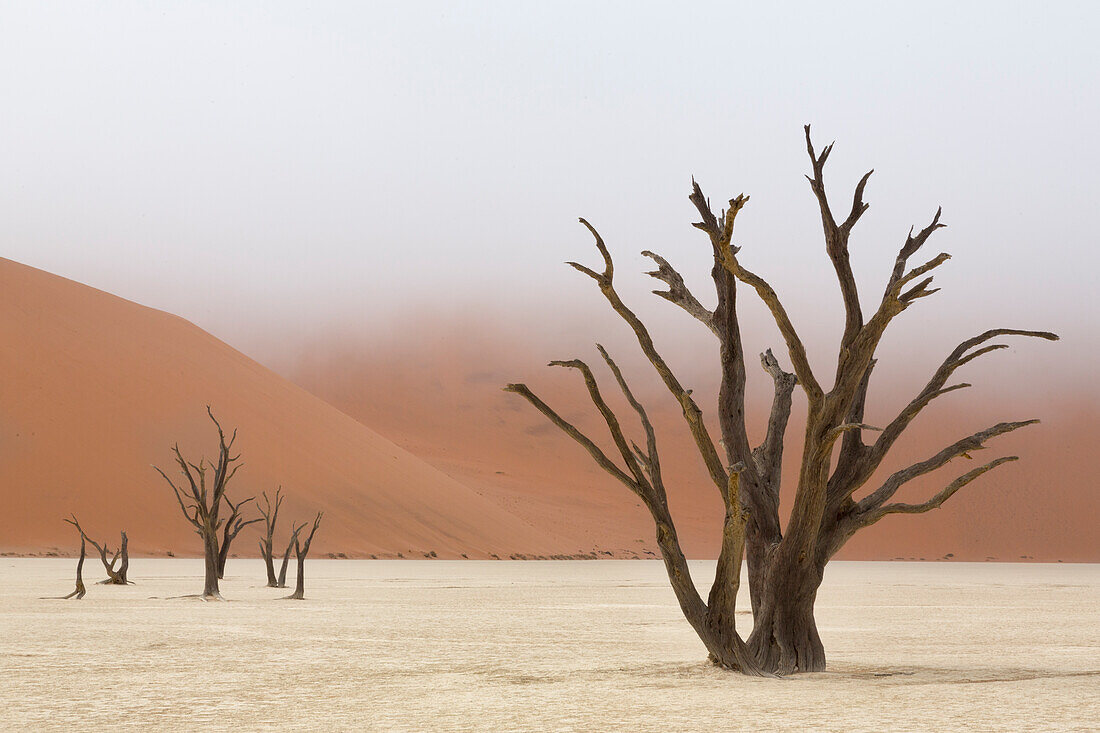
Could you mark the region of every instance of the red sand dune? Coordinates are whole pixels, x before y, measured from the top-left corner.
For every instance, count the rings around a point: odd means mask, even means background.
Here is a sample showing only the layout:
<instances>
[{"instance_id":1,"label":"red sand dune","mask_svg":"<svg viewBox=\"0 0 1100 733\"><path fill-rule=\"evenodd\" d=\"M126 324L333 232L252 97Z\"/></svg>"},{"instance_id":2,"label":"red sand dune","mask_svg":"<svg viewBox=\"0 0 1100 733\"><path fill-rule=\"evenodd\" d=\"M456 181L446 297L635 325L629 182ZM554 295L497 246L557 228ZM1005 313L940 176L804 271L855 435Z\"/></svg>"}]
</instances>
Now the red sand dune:
<instances>
[{"instance_id":1,"label":"red sand dune","mask_svg":"<svg viewBox=\"0 0 1100 733\"><path fill-rule=\"evenodd\" d=\"M0 461L0 550L11 552L71 551L76 544L75 531L61 519L74 511L90 535L115 543L120 529L127 529L134 552L201 553L201 547L153 464L171 469L170 447L177 439L188 457L216 450L216 435L203 407L209 403L224 426L238 426L243 465L229 492L238 499L283 485L288 495L282 516L303 521L320 509L327 513L315 545L320 553L332 551L351 554L436 552L441 556L548 551L561 545L540 528L532 527L342 413L182 319L7 260L0 260ZM240 553L256 554L256 536L251 527L237 540Z\"/></svg>"}]
</instances>

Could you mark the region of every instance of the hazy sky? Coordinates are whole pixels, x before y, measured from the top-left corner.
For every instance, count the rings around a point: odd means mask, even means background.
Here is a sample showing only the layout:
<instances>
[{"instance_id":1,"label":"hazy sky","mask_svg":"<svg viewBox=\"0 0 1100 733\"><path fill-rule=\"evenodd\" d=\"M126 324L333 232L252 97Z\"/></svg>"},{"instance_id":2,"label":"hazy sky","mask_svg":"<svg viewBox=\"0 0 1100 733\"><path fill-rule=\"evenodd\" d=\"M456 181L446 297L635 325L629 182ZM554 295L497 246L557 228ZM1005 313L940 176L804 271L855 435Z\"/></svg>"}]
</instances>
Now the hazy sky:
<instances>
[{"instance_id":1,"label":"hazy sky","mask_svg":"<svg viewBox=\"0 0 1100 733\"><path fill-rule=\"evenodd\" d=\"M886 272L910 224L924 225L940 203L948 226L927 248L954 254L929 317L962 319L962 335L991 324L1057 328L1096 356L1096 202L1100 200L1099 3L695 3L688 8L666 3L255 3L2 3L0 11L0 254L184 316L237 344L280 323L296 334L336 316L383 322L410 308L449 308L471 303L551 315L588 285L561 261L595 256L576 216L592 219L619 257L625 291L643 293L641 248L659 250L702 286L709 255L686 198L694 174L717 203L744 190L753 199L739 220L743 262L771 279L799 318L840 307L810 193L801 124L812 122L819 145L838 140L825 178L839 211L848 209L854 180L873 166L869 210L851 243L868 302L877 301Z\"/></svg>"}]
</instances>

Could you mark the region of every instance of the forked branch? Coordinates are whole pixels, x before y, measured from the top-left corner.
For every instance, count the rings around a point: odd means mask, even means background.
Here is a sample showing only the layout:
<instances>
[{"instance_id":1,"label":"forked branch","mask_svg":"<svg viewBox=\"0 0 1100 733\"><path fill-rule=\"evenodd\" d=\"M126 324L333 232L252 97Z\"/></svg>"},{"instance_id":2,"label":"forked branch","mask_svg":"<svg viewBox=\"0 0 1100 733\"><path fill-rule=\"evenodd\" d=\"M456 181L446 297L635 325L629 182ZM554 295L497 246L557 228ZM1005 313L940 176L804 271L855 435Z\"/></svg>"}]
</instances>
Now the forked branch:
<instances>
[{"instance_id":1,"label":"forked branch","mask_svg":"<svg viewBox=\"0 0 1100 733\"><path fill-rule=\"evenodd\" d=\"M950 392L969 387L969 382L944 386L958 368L987 353L1008 347L1001 344L996 344L972 351L976 347L994 338L1002 336L1022 336L1055 341L1059 339L1055 333L1014 329L992 329L962 342L948 355L919 394L886 426L874 444L862 473L860 484L878 467L898 438L924 408L934 399Z\"/></svg>"},{"instance_id":2,"label":"forked branch","mask_svg":"<svg viewBox=\"0 0 1100 733\"><path fill-rule=\"evenodd\" d=\"M677 305L693 317L708 327L716 336L721 337L714 320L714 313L703 306L688 288L683 278L663 257L649 250L644 250L641 254L652 259L659 269L645 273L648 275L667 284L668 290L652 290L654 294Z\"/></svg>"},{"instance_id":3,"label":"forked branch","mask_svg":"<svg viewBox=\"0 0 1100 733\"><path fill-rule=\"evenodd\" d=\"M702 413L691 395L691 391L684 388L658 351L647 328L636 315L622 301L613 285L614 266L608 250L601 237L594 227L582 218L581 222L592 234L605 263L604 271L600 273L574 262L566 263L595 280L604 296L615 311L633 330L643 352L681 407L683 415L710 476L725 499L728 491L728 476L702 417Z\"/></svg>"},{"instance_id":4,"label":"forked branch","mask_svg":"<svg viewBox=\"0 0 1100 733\"><path fill-rule=\"evenodd\" d=\"M863 319L855 277L851 268L848 243L851 232L858 220L869 207L863 200L863 193L873 170L866 173L855 187L851 211L846 219L838 224L831 209L825 188L823 175L825 163L833 148L833 144L828 145L819 156L815 154L810 132L810 125L804 125L807 150L812 164L813 175L807 177L819 206L826 244L826 249L838 278L846 313L846 323L841 345L849 345L863 325Z\"/></svg>"},{"instance_id":5,"label":"forked branch","mask_svg":"<svg viewBox=\"0 0 1100 733\"><path fill-rule=\"evenodd\" d=\"M860 515L859 519L861 526L869 526L888 514L900 513L907 514L923 513L939 507L949 498L961 488L985 473L1002 464L1018 460L1018 456L1005 456L972 470L958 477L936 495L924 502L919 504L892 503L884 505Z\"/></svg>"},{"instance_id":6,"label":"forked branch","mask_svg":"<svg viewBox=\"0 0 1100 733\"><path fill-rule=\"evenodd\" d=\"M1039 422L1034 420L1001 423L963 438L948 446L930 458L893 473L879 488L857 503L857 508L860 515L869 516L885 505L902 485L943 466L956 457L971 458L970 453L985 448L984 442L993 438Z\"/></svg>"}]
</instances>

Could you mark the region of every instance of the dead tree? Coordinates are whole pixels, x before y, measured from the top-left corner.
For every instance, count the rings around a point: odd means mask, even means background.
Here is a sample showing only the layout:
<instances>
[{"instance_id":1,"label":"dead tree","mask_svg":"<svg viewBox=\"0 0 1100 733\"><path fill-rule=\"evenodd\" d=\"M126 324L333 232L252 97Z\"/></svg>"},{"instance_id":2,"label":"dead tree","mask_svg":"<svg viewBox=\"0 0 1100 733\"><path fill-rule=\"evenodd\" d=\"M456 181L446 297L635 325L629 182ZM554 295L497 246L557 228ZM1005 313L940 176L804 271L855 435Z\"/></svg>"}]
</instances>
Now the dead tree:
<instances>
[{"instance_id":1,"label":"dead tree","mask_svg":"<svg viewBox=\"0 0 1100 733\"><path fill-rule=\"evenodd\" d=\"M205 583L201 598L205 600L222 600L219 587L219 564L220 551L218 531L225 521L220 515L222 502L227 502L225 495L228 484L242 464L238 463L240 455L232 456L231 451L237 436L235 429L228 441L220 424L207 405L207 413L217 429L219 444L217 462L209 462L204 456L197 464L187 460L182 454L177 443L172 449L180 472L185 480L179 486L159 467L154 467L171 487L184 516L203 540L205 564Z\"/></svg>"},{"instance_id":2,"label":"dead tree","mask_svg":"<svg viewBox=\"0 0 1100 733\"><path fill-rule=\"evenodd\" d=\"M267 576L267 587L279 587L279 582L275 573L273 559L273 538L277 521L278 512L284 497L281 494L281 486L276 489L274 504L265 492L262 494L265 506L259 509L265 522L265 535L260 541L260 553L266 564ZM289 544L286 558L289 558ZM284 566L284 578L285 576L285 564Z\"/></svg>"},{"instance_id":3,"label":"dead tree","mask_svg":"<svg viewBox=\"0 0 1100 733\"><path fill-rule=\"evenodd\" d=\"M286 588L286 575L291 552L294 547L300 532L307 525L303 524L296 527L292 526L291 536L284 554L278 578L278 583L276 587L282 588Z\"/></svg>"},{"instance_id":4,"label":"dead tree","mask_svg":"<svg viewBox=\"0 0 1100 733\"><path fill-rule=\"evenodd\" d=\"M232 512L223 525L223 535L218 557L218 579L224 578L224 570L229 555L230 545L244 527L262 521L262 517L246 520L241 517L241 508L249 502L253 501L255 497L250 497L234 505L229 498L225 496L225 502Z\"/></svg>"},{"instance_id":5,"label":"dead tree","mask_svg":"<svg viewBox=\"0 0 1100 733\"><path fill-rule=\"evenodd\" d=\"M120 548L112 554L106 543L101 545L89 537L80 526L74 514L71 518L63 520L73 525L81 535L82 541L86 541L94 547L100 556L103 565L108 577L98 583L109 585L129 585L127 574L129 561L128 552L128 539L125 531L121 531ZM108 555L112 556L108 560Z\"/></svg>"},{"instance_id":6,"label":"dead tree","mask_svg":"<svg viewBox=\"0 0 1100 733\"><path fill-rule=\"evenodd\" d=\"M812 612L825 565L854 533L888 515L921 513L934 509L975 478L1018 457L1004 456L961 474L928 500L915 504L891 502L896 491L906 483L985 446L986 441L1039 421L1004 422L961 438L927 459L894 472L878 487L857 497L905 429L933 399L970 386L966 383L947 384L956 370L975 359L1007 345L990 341L1009 335L1058 340L1054 333L1001 328L989 330L963 342L949 354L925 386L883 429L865 425L862 418L876 349L891 320L935 291L930 273L950 258L945 252L913 267L909 261L941 225L939 209L928 226L904 239L878 305L865 315L849 261L849 235L869 205L862 200L870 171L856 185L849 214L838 222L826 195L822 172L833 145L815 154L808 125L804 134L813 173L808 179L820 211L827 253L840 285L846 318L832 387L825 386L811 368L804 344L773 287L741 263L739 246L732 244L735 218L749 199L740 194L717 217L695 181L690 197L702 220L693 225L707 235L712 251L716 306L709 310L691 293L681 275L661 256L645 250L658 268L648 274L668 286L653 293L679 306L711 331L719 344L720 387L716 409L723 453L712 438L698 403L660 355L647 328L616 293L612 257L595 228L583 219L605 263L601 272L575 263L567 263L594 280L614 311L632 328L642 351L678 404L709 476L725 505L721 548L713 584L706 602L696 592L670 516L653 427L615 362L597 347L647 435L644 449L630 442L601 393L590 367L579 359L550 364L578 370L622 460L616 461L522 384L508 385L587 450L596 462L638 496L652 515L662 556L681 609L718 665L748 673L786 673L824 670L825 655ZM785 343L794 373L785 372L770 350L761 355L761 365L774 382L774 396L764 441L755 447L749 443L745 409L746 369L736 305L737 283L747 285L767 306ZM779 515L782 454L794 387L799 386L808 403L803 449L790 517L783 528ZM746 641L735 628L735 606L743 557L747 562L754 627ZM864 441L867 430L879 433L869 444Z\"/></svg>"},{"instance_id":7,"label":"dead tree","mask_svg":"<svg viewBox=\"0 0 1100 733\"><path fill-rule=\"evenodd\" d=\"M316 516L311 530L304 543L300 543L298 537L298 533L304 526L300 527L294 534L294 541L297 569L296 591L285 599L304 600L304 563L310 547L313 538L318 528L324 513L320 511Z\"/></svg>"},{"instance_id":8,"label":"dead tree","mask_svg":"<svg viewBox=\"0 0 1100 733\"><path fill-rule=\"evenodd\" d=\"M86 542L82 533L81 536L81 546L80 553L76 569L76 579L74 591L67 595L62 597L50 597L50 599L56 599L65 600L72 599L81 600L86 594L86 589L82 577L82 569L86 555Z\"/></svg>"}]
</instances>

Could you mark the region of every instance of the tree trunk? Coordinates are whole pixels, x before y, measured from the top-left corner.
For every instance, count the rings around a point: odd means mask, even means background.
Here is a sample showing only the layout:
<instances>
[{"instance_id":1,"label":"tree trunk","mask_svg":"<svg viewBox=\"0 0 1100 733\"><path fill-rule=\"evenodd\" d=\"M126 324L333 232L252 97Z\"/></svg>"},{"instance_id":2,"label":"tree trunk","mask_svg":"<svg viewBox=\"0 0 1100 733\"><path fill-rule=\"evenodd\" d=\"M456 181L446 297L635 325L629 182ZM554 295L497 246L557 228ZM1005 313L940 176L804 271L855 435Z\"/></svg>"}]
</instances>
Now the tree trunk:
<instances>
[{"instance_id":1,"label":"tree trunk","mask_svg":"<svg viewBox=\"0 0 1100 733\"><path fill-rule=\"evenodd\" d=\"M290 599L304 600L304 566L305 556L299 555L297 559L297 573L296 588L294 593L286 598Z\"/></svg>"},{"instance_id":2,"label":"tree trunk","mask_svg":"<svg viewBox=\"0 0 1100 733\"><path fill-rule=\"evenodd\" d=\"M121 531L121 546L120 550L121 560L121 564L118 571L119 584L125 585L129 582L127 577L129 560L128 551L128 538L125 531Z\"/></svg>"},{"instance_id":3,"label":"tree trunk","mask_svg":"<svg viewBox=\"0 0 1100 733\"><path fill-rule=\"evenodd\" d=\"M206 600L223 600L220 593L219 582L218 561L219 551L216 531L210 531L204 535L205 563L205 583L202 598Z\"/></svg>"},{"instance_id":4,"label":"tree trunk","mask_svg":"<svg viewBox=\"0 0 1100 733\"><path fill-rule=\"evenodd\" d=\"M819 672L825 670L826 662L824 649L816 627L814 616L814 605L823 574L823 568L814 566L806 568L796 564L793 568L786 568L776 563L767 574L759 604L759 611L755 617L753 631L747 643L751 652L762 669L783 675L799 672Z\"/></svg>"},{"instance_id":5,"label":"tree trunk","mask_svg":"<svg viewBox=\"0 0 1100 733\"><path fill-rule=\"evenodd\" d=\"M222 541L217 558L217 574L219 579L224 579L224 572L229 552L229 549L232 538L227 535Z\"/></svg>"},{"instance_id":6,"label":"tree trunk","mask_svg":"<svg viewBox=\"0 0 1100 733\"><path fill-rule=\"evenodd\" d=\"M82 569L86 555L86 550L85 541L82 535L81 542L81 548L76 570L76 578L74 591L68 595L63 597L63 599L82 599L86 593L86 589L82 577Z\"/></svg>"},{"instance_id":7,"label":"tree trunk","mask_svg":"<svg viewBox=\"0 0 1100 733\"><path fill-rule=\"evenodd\" d=\"M293 547L294 540L293 537L288 545L282 561L277 584L275 587L284 588L286 587L286 575L291 551Z\"/></svg>"},{"instance_id":8,"label":"tree trunk","mask_svg":"<svg viewBox=\"0 0 1100 733\"><path fill-rule=\"evenodd\" d=\"M265 562L267 573L267 587L278 587L278 580L274 569L272 548L269 546L265 546L262 541L260 544L261 555Z\"/></svg>"}]
</instances>

